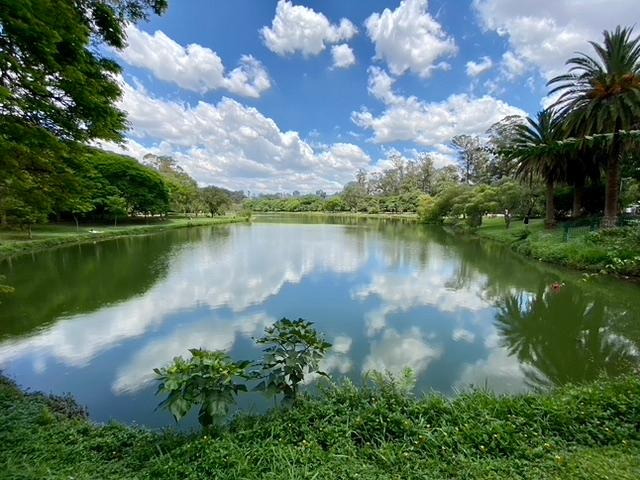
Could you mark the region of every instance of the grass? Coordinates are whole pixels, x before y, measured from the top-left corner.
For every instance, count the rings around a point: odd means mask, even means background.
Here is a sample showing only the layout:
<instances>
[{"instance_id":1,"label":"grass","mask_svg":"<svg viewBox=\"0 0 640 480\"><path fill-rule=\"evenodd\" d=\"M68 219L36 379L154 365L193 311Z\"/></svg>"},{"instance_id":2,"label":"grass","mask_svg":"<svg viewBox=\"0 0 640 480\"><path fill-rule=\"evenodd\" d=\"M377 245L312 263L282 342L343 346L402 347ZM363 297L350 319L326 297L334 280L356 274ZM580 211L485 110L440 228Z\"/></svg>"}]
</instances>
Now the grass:
<instances>
[{"instance_id":1,"label":"grass","mask_svg":"<svg viewBox=\"0 0 640 480\"><path fill-rule=\"evenodd\" d=\"M61 224L51 224L37 225L33 227L32 239L28 238L26 232L13 230L0 229L0 259L11 256L38 251L71 244L95 242L125 236L149 234L164 230L242 222L248 220L244 217L230 216L209 218L205 217L197 218L172 218L160 221L156 219L149 221L153 223L128 223L116 226L110 225L82 225L77 230L75 225ZM89 232L94 229L94 233Z\"/></svg>"},{"instance_id":2,"label":"grass","mask_svg":"<svg viewBox=\"0 0 640 480\"><path fill-rule=\"evenodd\" d=\"M292 409L274 411L261 416L238 416L227 425L203 433L179 434L171 431L157 432L115 424L93 425L72 400L25 393L5 379L0 381L0 465L5 479L48 479L260 479L497 479L501 478L548 479L640 479L640 379L636 376L581 386L566 386L550 393L503 397L477 391L449 400L432 394L419 399L402 392L394 384L327 388L315 397L303 397Z\"/></svg>"},{"instance_id":3,"label":"grass","mask_svg":"<svg viewBox=\"0 0 640 480\"><path fill-rule=\"evenodd\" d=\"M585 233L571 237L568 241L564 241L562 227L551 230L545 230L541 220L535 220L528 226L528 233L522 224L513 222L511 228L506 230L503 219L491 218L484 221L482 226L473 232L478 236L507 244L516 252L539 260L581 270L602 273L613 273L623 276L640 277L640 227L628 227Z\"/></svg>"}]
</instances>

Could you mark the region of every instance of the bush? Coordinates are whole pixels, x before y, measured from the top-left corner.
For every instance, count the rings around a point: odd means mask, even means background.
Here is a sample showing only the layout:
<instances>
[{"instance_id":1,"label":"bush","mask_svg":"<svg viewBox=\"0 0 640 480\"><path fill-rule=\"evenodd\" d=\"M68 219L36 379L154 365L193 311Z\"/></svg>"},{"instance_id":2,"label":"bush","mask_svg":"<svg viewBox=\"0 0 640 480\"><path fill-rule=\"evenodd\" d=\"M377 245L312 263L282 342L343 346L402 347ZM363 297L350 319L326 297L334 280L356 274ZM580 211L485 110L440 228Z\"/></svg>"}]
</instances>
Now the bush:
<instances>
[{"instance_id":1,"label":"bush","mask_svg":"<svg viewBox=\"0 0 640 480\"><path fill-rule=\"evenodd\" d=\"M200 405L198 416L199 423L203 426L210 426L217 420L226 417L230 406L234 404L236 395L242 391L247 391L246 385L237 382L237 378L243 380L249 378L246 369L251 363L247 361L234 362L223 352L214 352L198 349L190 349L191 359L185 360L181 357L176 357L170 366L154 370L160 383L157 392L167 394L167 398L159 404L159 408L167 408L178 422L183 417L196 405Z\"/></svg>"}]
</instances>

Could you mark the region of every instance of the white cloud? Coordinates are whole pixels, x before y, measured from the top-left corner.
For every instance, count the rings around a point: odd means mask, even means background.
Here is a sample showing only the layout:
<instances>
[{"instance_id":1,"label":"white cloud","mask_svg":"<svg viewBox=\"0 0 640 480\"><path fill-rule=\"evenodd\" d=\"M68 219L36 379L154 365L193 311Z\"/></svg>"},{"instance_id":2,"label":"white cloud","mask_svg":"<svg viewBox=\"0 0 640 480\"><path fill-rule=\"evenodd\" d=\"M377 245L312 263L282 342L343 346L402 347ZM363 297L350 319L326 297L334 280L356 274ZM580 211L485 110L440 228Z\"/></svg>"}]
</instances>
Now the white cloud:
<instances>
[{"instance_id":1,"label":"white cloud","mask_svg":"<svg viewBox=\"0 0 640 480\"><path fill-rule=\"evenodd\" d=\"M431 362L441 356L443 350L429 345L421 331L417 328L413 328L401 336L395 329L386 329L380 339L372 342L370 352L365 359L362 369L362 373L373 370L381 372L388 372L396 376L400 376L405 368L409 367L418 375L425 372Z\"/></svg>"},{"instance_id":2,"label":"white cloud","mask_svg":"<svg viewBox=\"0 0 640 480\"><path fill-rule=\"evenodd\" d=\"M510 51L508 51L503 54L501 64L501 72L508 80L512 80L522 75L528 71L530 67L520 58Z\"/></svg>"},{"instance_id":3,"label":"white cloud","mask_svg":"<svg viewBox=\"0 0 640 480\"><path fill-rule=\"evenodd\" d=\"M401 141L410 141L433 149L441 153L446 151L446 145L453 136L461 134L482 134L493 124L508 115L525 115L525 112L489 95L477 98L464 94L454 94L441 102L425 102L414 96L406 97L395 94L392 89L394 80L379 68L371 68L369 72L369 92L386 104L386 108L378 117L366 109L352 113L352 120L356 125L373 131L373 140L377 143L387 143Z\"/></svg>"},{"instance_id":4,"label":"white cloud","mask_svg":"<svg viewBox=\"0 0 640 480\"><path fill-rule=\"evenodd\" d=\"M213 351L230 351L236 342L237 337L242 336L249 339L262 333L265 327L274 323L275 319L261 313L245 317L237 317L232 320L215 317L209 317L203 321L177 329L167 336L150 342L134 354L118 371L112 386L112 391L117 394L136 392L144 388L154 381L155 377L153 369L167 365L174 357L179 356L188 357L188 348L202 348Z\"/></svg>"},{"instance_id":5,"label":"white cloud","mask_svg":"<svg viewBox=\"0 0 640 480\"><path fill-rule=\"evenodd\" d=\"M242 56L239 67L227 73L220 57L213 50L194 43L183 47L161 31L157 31L152 35L140 30L132 25L126 27L128 46L117 53L124 61L134 66L148 69L159 79L174 83L182 88L201 93L219 89L223 89L238 95L256 98L271 87L269 75L260 62L250 55Z\"/></svg>"},{"instance_id":6,"label":"white cloud","mask_svg":"<svg viewBox=\"0 0 640 480\"><path fill-rule=\"evenodd\" d=\"M290 1L280 0L277 5L275 15L271 27L263 27L260 31L267 48L277 54L282 56L299 52L306 56L319 54L325 49L327 44L332 44L352 38L357 32L357 28L346 18L341 19L339 25L331 24L329 20L321 13L316 12L312 9L301 5L293 5Z\"/></svg>"},{"instance_id":7,"label":"white cloud","mask_svg":"<svg viewBox=\"0 0 640 480\"><path fill-rule=\"evenodd\" d=\"M473 77L477 77L486 73L493 68L493 61L487 56L483 56L485 57L480 58L478 62L471 61L467 62L466 67L466 72L468 76Z\"/></svg>"},{"instance_id":8,"label":"white cloud","mask_svg":"<svg viewBox=\"0 0 640 480\"><path fill-rule=\"evenodd\" d=\"M449 68L445 62L438 62L441 58L455 55L458 50L453 39L444 32L441 26L428 12L428 0L403 0L395 11L386 9L381 13L374 13L364 22L369 36L375 45L376 58L385 61L394 75L401 75L408 70L424 78L428 77L437 68Z\"/></svg>"},{"instance_id":9,"label":"white cloud","mask_svg":"<svg viewBox=\"0 0 640 480\"><path fill-rule=\"evenodd\" d=\"M294 131L281 131L277 124L254 108L247 107L232 99L224 98L215 105L202 101L193 106L152 97L140 87L135 88L123 82L123 97L119 106L127 113L131 128L129 144L134 148L127 153L134 156L143 154L142 144L155 144L150 150L163 149L163 153L173 155L184 169L201 184L214 184L233 189L250 189L255 192L292 191L313 192L320 188L328 192L340 190L359 168L367 168L372 159L359 147L348 143L338 143L316 151ZM118 146L104 145L110 149L121 150Z\"/></svg>"},{"instance_id":10,"label":"white cloud","mask_svg":"<svg viewBox=\"0 0 640 480\"><path fill-rule=\"evenodd\" d=\"M453 330L452 335L452 339L457 342L462 341L468 343L473 343L475 339L475 334L468 330L462 328L458 328Z\"/></svg>"},{"instance_id":11,"label":"white cloud","mask_svg":"<svg viewBox=\"0 0 640 480\"><path fill-rule=\"evenodd\" d=\"M356 63L355 56L352 49L346 44L340 44L332 47L331 51L333 58L333 68L348 68Z\"/></svg>"},{"instance_id":12,"label":"white cloud","mask_svg":"<svg viewBox=\"0 0 640 480\"><path fill-rule=\"evenodd\" d=\"M484 27L508 38L513 55L528 65L536 67L544 77L548 79L567 70L563 63L577 51L592 52L588 41L602 41L602 31L614 29L618 25L629 25L640 24L640 11L637 0L518 0L474 0L473 4Z\"/></svg>"},{"instance_id":13,"label":"white cloud","mask_svg":"<svg viewBox=\"0 0 640 480\"><path fill-rule=\"evenodd\" d=\"M486 358L465 365L459 378L454 384L454 388L464 391L471 387L476 388L487 388L498 394L508 393L513 394L521 393L528 390L525 379L525 376L520 363L515 357L509 355L505 349L500 347L494 347L489 352Z\"/></svg>"}]
</instances>

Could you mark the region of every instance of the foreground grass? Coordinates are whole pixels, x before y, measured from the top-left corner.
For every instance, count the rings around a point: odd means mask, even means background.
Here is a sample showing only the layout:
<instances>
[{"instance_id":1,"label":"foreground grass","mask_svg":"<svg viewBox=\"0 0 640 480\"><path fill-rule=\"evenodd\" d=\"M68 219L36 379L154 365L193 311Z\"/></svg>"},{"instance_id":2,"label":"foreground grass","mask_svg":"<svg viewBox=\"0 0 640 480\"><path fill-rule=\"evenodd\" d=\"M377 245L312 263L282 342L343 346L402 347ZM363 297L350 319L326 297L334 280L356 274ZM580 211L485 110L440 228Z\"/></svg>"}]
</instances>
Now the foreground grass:
<instances>
[{"instance_id":1,"label":"foreground grass","mask_svg":"<svg viewBox=\"0 0 640 480\"><path fill-rule=\"evenodd\" d=\"M624 276L640 277L640 228L636 227L619 228L609 231L605 230L579 235L564 241L562 228L545 230L541 220L535 220L528 227L528 234L522 223L512 223L511 228L506 229L503 219L486 219L481 227L473 232L478 236L507 244L516 252L543 261L586 271L613 273Z\"/></svg>"},{"instance_id":2,"label":"foreground grass","mask_svg":"<svg viewBox=\"0 0 640 480\"><path fill-rule=\"evenodd\" d=\"M75 243L86 243L106 240L118 237L153 233L164 230L242 222L247 221L247 217L231 216L209 218L205 217L197 218L172 218L164 221L152 220L153 223L146 223L124 224L116 227L109 225L83 225L78 229L73 225L48 224L35 226L33 230L33 238L29 239L25 232L10 230L0 230L0 258L39 251Z\"/></svg>"},{"instance_id":3,"label":"foreground grass","mask_svg":"<svg viewBox=\"0 0 640 480\"><path fill-rule=\"evenodd\" d=\"M628 378L580 387L565 387L552 393L500 398L479 392L463 395L452 402L435 395L416 400L393 386L356 388L349 385L327 390L318 397L301 399L292 409L270 412L266 416L238 417L227 426L201 434L158 433L114 424L99 426L89 423L72 401L38 395L26 395L5 379L0 382L0 468L4 479L108 479L397 479L486 478L569 479L640 479L640 378Z\"/></svg>"}]
</instances>

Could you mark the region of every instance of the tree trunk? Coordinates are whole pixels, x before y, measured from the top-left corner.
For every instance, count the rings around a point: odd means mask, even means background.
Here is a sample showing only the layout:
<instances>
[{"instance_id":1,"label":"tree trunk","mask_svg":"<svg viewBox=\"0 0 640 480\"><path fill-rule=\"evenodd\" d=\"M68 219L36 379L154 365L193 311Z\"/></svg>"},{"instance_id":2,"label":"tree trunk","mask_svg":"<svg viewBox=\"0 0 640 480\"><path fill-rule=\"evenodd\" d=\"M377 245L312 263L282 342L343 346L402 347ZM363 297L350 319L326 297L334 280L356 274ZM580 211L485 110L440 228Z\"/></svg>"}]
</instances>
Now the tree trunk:
<instances>
[{"instance_id":1,"label":"tree trunk","mask_svg":"<svg viewBox=\"0 0 640 480\"><path fill-rule=\"evenodd\" d=\"M621 176L620 161L621 147L618 145L621 140L618 138L614 138L614 146L612 154L609 158L607 172L607 182L605 194L605 203L603 225L604 228L613 228L617 226L618 214L619 192Z\"/></svg>"},{"instance_id":2,"label":"tree trunk","mask_svg":"<svg viewBox=\"0 0 640 480\"><path fill-rule=\"evenodd\" d=\"M114 215L114 227L117 227L117 215Z\"/></svg>"},{"instance_id":3,"label":"tree trunk","mask_svg":"<svg viewBox=\"0 0 640 480\"><path fill-rule=\"evenodd\" d=\"M548 181L546 185L546 201L545 224L545 228L553 228L555 225L555 217L554 196L555 190L553 181Z\"/></svg>"},{"instance_id":4,"label":"tree trunk","mask_svg":"<svg viewBox=\"0 0 640 480\"><path fill-rule=\"evenodd\" d=\"M584 184L584 179L580 179L575 182L574 187L574 191L572 211L572 217L578 217L582 214L583 206Z\"/></svg>"},{"instance_id":5,"label":"tree trunk","mask_svg":"<svg viewBox=\"0 0 640 480\"><path fill-rule=\"evenodd\" d=\"M76 232L79 232L79 224L78 219L76 215L73 215L74 220L76 225Z\"/></svg>"},{"instance_id":6,"label":"tree trunk","mask_svg":"<svg viewBox=\"0 0 640 480\"><path fill-rule=\"evenodd\" d=\"M28 237L30 241L33 237L32 236L32 227L30 223L27 227L28 229Z\"/></svg>"}]
</instances>

